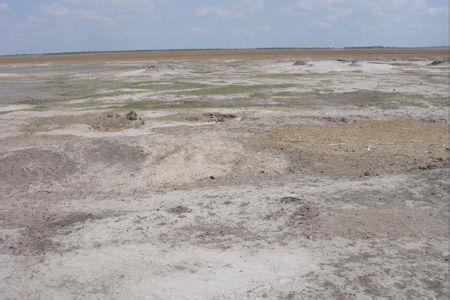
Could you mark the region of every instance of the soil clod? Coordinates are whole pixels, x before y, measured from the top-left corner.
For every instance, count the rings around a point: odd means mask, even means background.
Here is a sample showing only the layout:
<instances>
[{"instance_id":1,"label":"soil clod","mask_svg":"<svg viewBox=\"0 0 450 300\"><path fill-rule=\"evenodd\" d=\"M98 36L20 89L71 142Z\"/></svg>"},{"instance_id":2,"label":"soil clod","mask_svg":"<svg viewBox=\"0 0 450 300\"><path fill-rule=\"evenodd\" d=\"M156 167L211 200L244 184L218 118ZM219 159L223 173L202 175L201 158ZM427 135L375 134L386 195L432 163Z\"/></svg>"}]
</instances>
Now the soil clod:
<instances>
[{"instance_id":1,"label":"soil clod","mask_svg":"<svg viewBox=\"0 0 450 300\"><path fill-rule=\"evenodd\" d=\"M185 206L180 205L175 207L174 207L168 210L169 213L176 214L178 215L192 212L193 211L189 208Z\"/></svg>"},{"instance_id":2,"label":"soil clod","mask_svg":"<svg viewBox=\"0 0 450 300\"><path fill-rule=\"evenodd\" d=\"M307 65L307 62L300 60L297 61L292 65L297 66L302 66Z\"/></svg>"},{"instance_id":3,"label":"soil clod","mask_svg":"<svg viewBox=\"0 0 450 300\"><path fill-rule=\"evenodd\" d=\"M289 197L284 197L280 199L280 202L286 204L294 204L303 202L303 200L299 198L295 197L293 197L287 196Z\"/></svg>"},{"instance_id":4,"label":"soil clod","mask_svg":"<svg viewBox=\"0 0 450 300\"><path fill-rule=\"evenodd\" d=\"M214 113L210 113L208 114L209 120L209 122L225 122L225 120L230 119L238 118L237 117L237 116L233 114L228 114Z\"/></svg>"},{"instance_id":5,"label":"soil clod","mask_svg":"<svg viewBox=\"0 0 450 300\"><path fill-rule=\"evenodd\" d=\"M435 66L443 64L447 61L443 60L434 60L433 62L428 65L433 66Z\"/></svg>"},{"instance_id":6,"label":"soil clod","mask_svg":"<svg viewBox=\"0 0 450 300\"><path fill-rule=\"evenodd\" d=\"M139 118L138 114L134 111L130 111L126 116L129 121L135 121L139 119Z\"/></svg>"}]
</instances>

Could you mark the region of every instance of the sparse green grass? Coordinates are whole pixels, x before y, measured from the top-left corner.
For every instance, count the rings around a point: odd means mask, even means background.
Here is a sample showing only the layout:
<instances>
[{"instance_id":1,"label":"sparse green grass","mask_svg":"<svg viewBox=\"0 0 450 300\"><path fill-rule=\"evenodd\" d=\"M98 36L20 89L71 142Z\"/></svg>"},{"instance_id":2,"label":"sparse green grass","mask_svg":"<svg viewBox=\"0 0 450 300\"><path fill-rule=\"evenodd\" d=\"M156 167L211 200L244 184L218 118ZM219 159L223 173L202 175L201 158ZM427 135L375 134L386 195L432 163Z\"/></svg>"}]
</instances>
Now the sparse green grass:
<instances>
[{"instance_id":1,"label":"sparse green grass","mask_svg":"<svg viewBox=\"0 0 450 300\"><path fill-rule=\"evenodd\" d=\"M408 105L415 106L423 106L422 99L423 101L423 97L419 97L396 92L391 93L375 91L362 90L360 91L348 92L336 94L330 94L332 95L324 94L322 95L324 100L328 100L332 103L342 104L347 105L352 105L360 107L369 107L392 108L396 108L402 106Z\"/></svg>"},{"instance_id":2,"label":"sparse green grass","mask_svg":"<svg viewBox=\"0 0 450 300\"><path fill-rule=\"evenodd\" d=\"M328 106L333 106L337 105L363 107L395 108L403 106L424 106L428 100L422 97L407 95L399 93L387 93L371 91L360 91L340 93L320 93L318 92L306 93L287 92L267 93L255 93L245 97L233 98L229 100L200 101L196 100L166 101L154 100L144 100L129 102L122 106L121 109L128 110L187 109L222 108L258 108L281 109ZM277 103L264 103L270 99L275 100Z\"/></svg>"},{"instance_id":3,"label":"sparse green grass","mask_svg":"<svg viewBox=\"0 0 450 300\"><path fill-rule=\"evenodd\" d=\"M92 88L79 88L81 89L77 89L65 90L58 93L58 96L75 98L78 99L86 98L96 94L95 93L96 89Z\"/></svg>"},{"instance_id":4,"label":"sparse green grass","mask_svg":"<svg viewBox=\"0 0 450 300\"><path fill-rule=\"evenodd\" d=\"M362 90L358 91L341 93L321 93L317 90L313 92L304 93L292 91L266 91L260 90L260 91L239 97L230 97L230 100L211 100L205 99L201 101L194 98L192 100L164 101L156 99L148 99L136 101L131 101L120 106L110 106L123 110L183 109L226 108L257 108L280 109L311 107L332 106L337 105L363 107L377 107L386 109L397 108L403 106L417 106L422 107L430 104L444 107L448 107L447 98L442 97L432 98L426 98L416 95L408 95L400 93L392 93ZM94 107L99 104L95 102L70 104L65 102L67 99L31 99L21 102L23 104L33 105L35 110L44 110L59 107ZM63 95L70 95L75 99L82 99L99 97L116 96L129 94L131 99L133 92L117 90L117 91L90 94L90 97L78 97L84 94L88 94L94 90L87 89L78 93L66 93ZM238 90L243 91L234 86L229 92ZM266 100L273 100L277 103L266 103ZM218 89L213 90L220 95Z\"/></svg>"},{"instance_id":5,"label":"sparse green grass","mask_svg":"<svg viewBox=\"0 0 450 300\"><path fill-rule=\"evenodd\" d=\"M235 100L221 101L197 101L193 100L171 101L147 100L134 101L127 103L120 108L122 110L147 110L170 109L195 109L218 108L263 108L276 107L280 105L274 104L259 104L253 101L249 101L245 99L233 99Z\"/></svg>"},{"instance_id":6,"label":"sparse green grass","mask_svg":"<svg viewBox=\"0 0 450 300\"><path fill-rule=\"evenodd\" d=\"M193 96L224 95L242 94L251 93L256 93L267 90L287 88L294 86L291 84L275 84L271 85L261 84L255 84L253 85L228 85L214 86L205 88L201 88L189 91L183 91L178 93L180 94Z\"/></svg>"},{"instance_id":7,"label":"sparse green grass","mask_svg":"<svg viewBox=\"0 0 450 300\"><path fill-rule=\"evenodd\" d=\"M449 107L450 105L449 99L446 97L436 97L432 98L428 98L424 100L426 102L432 105L442 107Z\"/></svg>"},{"instance_id":8,"label":"sparse green grass","mask_svg":"<svg viewBox=\"0 0 450 300\"><path fill-rule=\"evenodd\" d=\"M169 91L186 90L206 88L210 86L211 85L201 83L193 82L184 82L162 83L157 83L141 82L137 82L129 85L128 88L133 89L139 89L155 91Z\"/></svg>"},{"instance_id":9,"label":"sparse green grass","mask_svg":"<svg viewBox=\"0 0 450 300\"><path fill-rule=\"evenodd\" d=\"M115 97L125 95L131 95L135 93L134 91L125 91L120 89L101 92L93 88L87 88L85 89L76 89L63 91L58 93L58 97L59 96L67 98L70 98L74 100L80 100L89 98L102 97Z\"/></svg>"},{"instance_id":10,"label":"sparse green grass","mask_svg":"<svg viewBox=\"0 0 450 300\"><path fill-rule=\"evenodd\" d=\"M342 105L346 106L367 107L377 107L386 109L397 108L403 106L423 106L427 99L421 96L415 95L411 95L395 92L391 93L385 92L362 90L350 92L339 93L321 90L317 90L307 93L283 92L271 94L272 96L281 98L275 100L279 103L286 106L314 105L325 106Z\"/></svg>"},{"instance_id":11,"label":"sparse green grass","mask_svg":"<svg viewBox=\"0 0 450 300\"><path fill-rule=\"evenodd\" d=\"M56 75L51 77L50 76L49 81L57 83L62 84L68 80L68 76L66 75Z\"/></svg>"},{"instance_id":12,"label":"sparse green grass","mask_svg":"<svg viewBox=\"0 0 450 300\"><path fill-rule=\"evenodd\" d=\"M271 94L271 96L276 97L298 97L300 93L299 92L289 91L279 91L281 92L276 92Z\"/></svg>"},{"instance_id":13,"label":"sparse green grass","mask_svg":"<svg viewBox=\"0 0 450 300\"><path fill-rule=\"evenodd\" d=\"M61 101L57 99L41 99L32 98L19 102L19 104L22 104L29 105L33 106L33 110L35 110L42 111L47 110L58 105Z\"/></svg>"}]
</instances>

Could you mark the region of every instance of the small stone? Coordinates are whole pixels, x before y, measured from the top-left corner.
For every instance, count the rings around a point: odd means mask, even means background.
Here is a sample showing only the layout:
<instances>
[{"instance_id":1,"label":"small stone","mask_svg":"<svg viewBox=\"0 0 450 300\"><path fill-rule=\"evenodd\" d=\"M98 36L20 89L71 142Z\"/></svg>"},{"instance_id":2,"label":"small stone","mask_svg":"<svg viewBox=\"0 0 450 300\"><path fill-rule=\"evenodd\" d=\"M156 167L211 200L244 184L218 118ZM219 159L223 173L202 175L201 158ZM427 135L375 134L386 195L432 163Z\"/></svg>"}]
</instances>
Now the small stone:
<instances>
[{"instance_id":1,"label":"small stone","mask_svg":"<svg viewBox=\"0 0 450 300\"><path fill-rule=\"evenodd\" d=\"M215 176L210 176L210 179L213 180L215 179Z\"/></svg>"},{"instance_id":2,"label":"small stone","mask_svg":"<svg viewBox=\"0 0 450 300\"><path fill-rule=\"evenodd\" d=\"M138 120L139 118L136 112L134 111L130 111L126 116L128 120L133 121Z\"/></svg>"}]
</instances>

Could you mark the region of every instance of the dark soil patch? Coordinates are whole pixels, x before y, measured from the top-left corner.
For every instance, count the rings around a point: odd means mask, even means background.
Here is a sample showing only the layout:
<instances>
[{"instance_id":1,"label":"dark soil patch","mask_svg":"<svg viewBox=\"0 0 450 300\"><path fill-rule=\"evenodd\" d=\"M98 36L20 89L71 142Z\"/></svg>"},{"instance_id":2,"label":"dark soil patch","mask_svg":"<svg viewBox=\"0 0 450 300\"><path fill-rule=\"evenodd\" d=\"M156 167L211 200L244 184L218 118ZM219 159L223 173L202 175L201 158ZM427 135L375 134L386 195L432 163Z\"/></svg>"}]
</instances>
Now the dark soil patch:
<instances>
[{"instance_id":1,"label":"dark soil patch","mask_svg":"<svg viewBox=\"0 0 450 300\"><path fill-rule=\"evenodd\" d=\"M132 128L137 128L141 126L145 123L139 116L135 111L129 111L126 115L111 113L105 115L101 114L93 118L90 118L87 122L94 130L110 132L119 131Z\"/></svg>"},{"instance_id":2,"label":"dark soil patch","mask_svg":"<svg viewBox=\"0 0 450 300\"><path fill-rule=\"evenodd\" d=\"M314 219L320 215L320 213L319 209L315 206L313 204L309 203L310 204L305 204L298 207L297 207L289 217L288 223L291 225L311 224Z\"/></svg>"},{"instance_id":3,"label":"dark soil patch","mask_svg":"<svg viewBox=\"0 0 450 300\"><path fill-rule=\"evenodd\" d=\"M25 185L35 183L47 183L61 180L68 176L78 172L78 164L65 155L51 150L35 148L27 148L29 149L18 150L11 152L0 159L0 182L11 185Z\"/></svg>"},{"instance_id":4,"label":"dark soil patch","mask_svg":"<svg viewBox=\"0 0 450 300\"><path fill-rule=\"evenodd\" d=\"M58 250L60 246L59 242L54 241L54 237L59 234L70 233L71 226L78 223L83 223L99 219L105 218L107 215L96 215L89 213L74 213L63 216L55 216L51 215L43 216L39 219L31 220L28 225L21 232L21 237L17 242L9 244L7 247L8 252L10 252L15 255L42 255L48 252L53 252Z\"/></svg>"},{"instance_id":5,"label":"dark soil patch","mask_svg":"<svg viewBox=\"0 0 450 300\"><path fill-rule=\"evenodd\" d=\"M280 202L284 204L295 204L302 203L303 201L302 199L294 197L284 197L280 199Z\"/></svg>"},{"instance_id":6,"label":"dark soil patch","mask_svg":"<svg viewBox=\"0 0 450 300\"><path fill-rule=\"evenodd\" d=\"M292 65L297 66L303 66L308 64L304 61L300 60L299 60L297 61Z\"/></svg>"},{"instance_id":7,"label":"dark soil patch","mask_svg":"<svg viewBox=\"0 0 450 300\"><path fill-rule=\"evenodd\" d=\"M165 235L163 235L159 238L164 242L176 243L183 242L188 242L191 244L195 244L214 248L227 249L234 245L247 241L253 241L258 238L256 235L241 225L231 226L233 225L216 224L200 224L183 226L177 229L174 237Z\"/></svg>"},{"instance_id":8,"label":"dark soil patch","mask_svg":"<svg viewBox=\"0 0 450 300\"><path fill-rule=\"evenodd\" d=\"M192 210L190 208L183 206L177 206L168 210L169 213L174 214L180 215L181 214L190 213Z\"/></svg>"},{"instance_id":9,"label":"dark soil patch","mask_svg":"<svg viewBox=\"0 0 450 300\"><path fill-rule=\"evenodd\" d=\"M226 121L237 118L238 116L234 114L226 114L214 112L215 113L204 113L188 112L183 113L179 113L167 116L162 118L164 120L187 122L201 122L222 123Z\"/></svg>"},{"instance_id":10,"label":"dark soil patch","mask_svg":"<svg viewBox=\"0 0 450 300\"><path fill-rule=\"evenodd\" d=\"M73 149L69 150L75 152L81 151L80 155L89 165L99 163L107 166L120 165L125 165L130 167L129 171L132 171L141 165L145 159L147 155L144 149L138 146L130 145L131 141L125 141L102 139L98 139L91 142L87 145L82 145L82 149Z\"/></svg>"},{"instance_id":11,"label":"dark soil patch","mask_svg":"<svg viewBox=\"0 0 450 300\"><path fill-rule=\"evenodd\" d=\"M210 122L225 122L225 120L229 119L233 119L238 117L237 116L233 114L229 114L215 113L209 113L208 116Z\"/></svg>"}]
</instances>

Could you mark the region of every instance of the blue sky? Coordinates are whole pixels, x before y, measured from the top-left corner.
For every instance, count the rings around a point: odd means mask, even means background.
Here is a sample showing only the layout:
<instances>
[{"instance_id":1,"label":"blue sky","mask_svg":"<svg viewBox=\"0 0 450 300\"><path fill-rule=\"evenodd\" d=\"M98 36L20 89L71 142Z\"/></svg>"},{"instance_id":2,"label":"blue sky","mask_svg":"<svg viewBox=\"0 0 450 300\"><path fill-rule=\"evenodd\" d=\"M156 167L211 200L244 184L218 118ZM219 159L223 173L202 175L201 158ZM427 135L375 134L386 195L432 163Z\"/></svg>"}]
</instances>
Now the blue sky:
<instances>
[{"instance_id":1,"label":"blue sky","mask_svg":"<svg viewBox=\"0 0 450 300\"><path fill-rule=\"evenodd\" d=\"M0 0L0 54L144 49L212 48L293 47L333 47L378 45L389 46L440 46L448 44L448 0L227 0L67 0Z\"/></svg>"}]
</instances>

